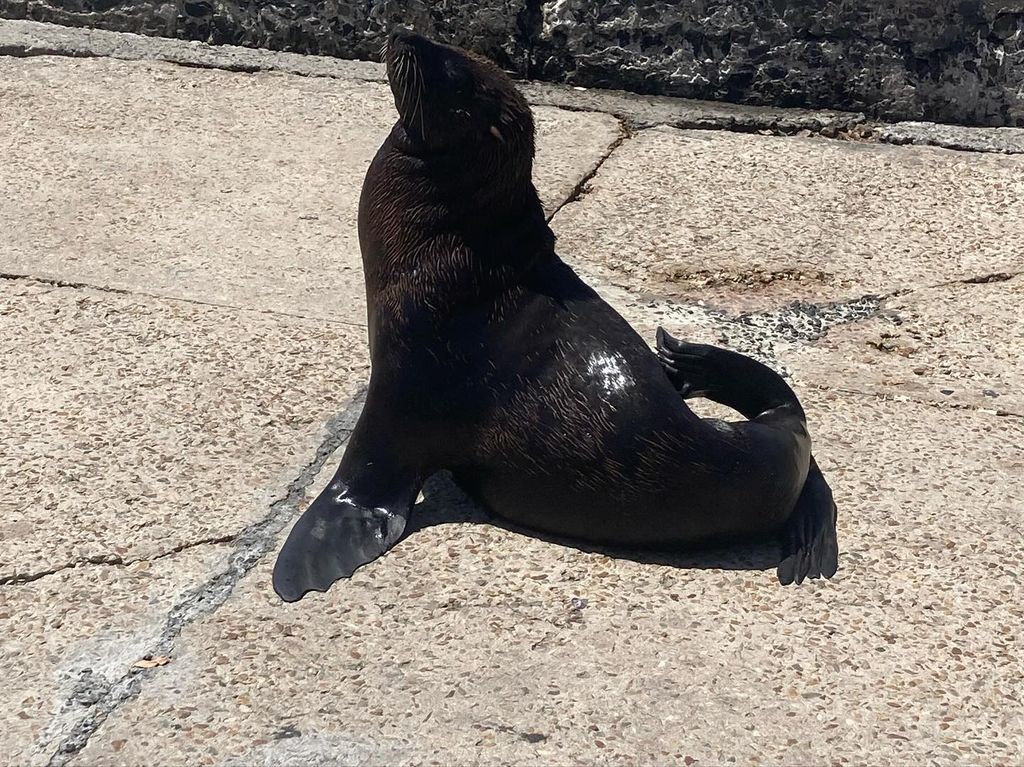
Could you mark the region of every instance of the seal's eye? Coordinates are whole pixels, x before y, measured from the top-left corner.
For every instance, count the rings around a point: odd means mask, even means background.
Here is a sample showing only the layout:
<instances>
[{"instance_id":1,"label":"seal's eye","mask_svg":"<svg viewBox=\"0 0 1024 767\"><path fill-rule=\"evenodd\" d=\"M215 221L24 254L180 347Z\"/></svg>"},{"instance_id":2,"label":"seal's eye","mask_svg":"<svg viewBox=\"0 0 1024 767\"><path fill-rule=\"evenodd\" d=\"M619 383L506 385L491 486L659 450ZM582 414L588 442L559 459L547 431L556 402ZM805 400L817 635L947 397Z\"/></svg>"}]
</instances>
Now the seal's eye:
<instances>
[{"instance_id":1,"label":"seal's eye","mask_svg":"<svg viewBox=\"0 0 1024 767\"><path fill-rule=\"evenodd\" d=\"M468 121L471 116L469 112L463 109L455 109L452 114L457 118L464 121Z\"/></svg>"}]
</instances>

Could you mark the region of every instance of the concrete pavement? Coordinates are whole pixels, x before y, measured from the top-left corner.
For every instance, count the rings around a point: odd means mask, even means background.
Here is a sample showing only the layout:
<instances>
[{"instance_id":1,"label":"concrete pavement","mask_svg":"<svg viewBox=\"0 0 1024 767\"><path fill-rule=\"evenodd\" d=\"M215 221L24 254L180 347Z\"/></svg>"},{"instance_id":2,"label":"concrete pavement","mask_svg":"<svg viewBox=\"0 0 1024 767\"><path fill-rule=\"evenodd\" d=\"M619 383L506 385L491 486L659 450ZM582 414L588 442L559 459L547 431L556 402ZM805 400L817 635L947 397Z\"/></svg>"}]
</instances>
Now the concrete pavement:
<instances>
[{"instance_id":1,"label":"concrete pavement","mask_svg":"<svg viewBox=\"0 0 1024 767\"><path fill-rule=\"evenodd\" d=\"M354 211L363 172L394 116L386 87L362 70L321 77L176 66L129 39L134 62L111 57L109 36L95 58L0 56L0 474L6 491L0 502L0 763L96 765L850 763L1015 764L1024 750L1022 530L1024 455L1020 304L1024 279L1024 156L796 136L686 130L630 119L624 97L587 93L587 112L571 92L533 91L540 132L536 179L564 255L650 339L655 327L755 354L788 372L808 408L818 456L840 503L841 571L833 582L781 589L763 551L634 559L585 552L493 527L443 480L431 484L410 536L390 554L325 594L284 606L269 589L269 571L284 531L334 471L369 375ZM761 115L731 122L709 111L707 127L777 125ZM699 104L658 104L660 111L701 121ZM794 112L788 125L823 128L822 118ZM302 69L291 59L259 69Z\"/></svg>"}]
</instances>

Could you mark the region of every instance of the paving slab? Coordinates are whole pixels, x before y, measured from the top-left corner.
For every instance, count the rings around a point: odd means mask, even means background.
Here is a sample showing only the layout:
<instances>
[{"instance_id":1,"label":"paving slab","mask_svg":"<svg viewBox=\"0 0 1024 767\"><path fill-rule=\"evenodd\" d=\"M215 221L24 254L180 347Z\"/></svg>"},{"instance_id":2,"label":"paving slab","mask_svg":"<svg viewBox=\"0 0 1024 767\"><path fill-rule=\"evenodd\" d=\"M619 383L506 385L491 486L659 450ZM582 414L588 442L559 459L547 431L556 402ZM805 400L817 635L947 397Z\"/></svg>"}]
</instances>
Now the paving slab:
<instances>
[{"instance_id":1,"label":"paving slab","mask_svg":"<svg viewBox=\"0 0 1024 767\"><path fill-rule=\"evenodd\" d=\"M318 450L325 426L369 376L363 329L341 324L6 280L0 280L0 457L0 481L5 489L0 505L0 581L23 579L81 561L129 561L149 558L198 541L228 538L261 517Z\"/></svg>"},{"instance_id":2,"label":"paving slab","mask_svg":"<svg viewBox=\"0 0 1024 767\"><path fill-rule=\"evenodd\" d=\"M250 74L179 67L167 63L49 57L0 59L0 95L6 107L0 113L0 165L0 220L13 222L0 246L0 272L25 274L220 304L366 322L356 226L357 203L366 168L396 118L391 94L385 84L269 73ZM554 211L599 162L620 133L616 118L545 107L536 109L539 134L536 182L546 205Z\"/></svg>"},{"instance_id":3,"label":"paving slab","mask_svg":"<svg viewBox=\"0 0 1024 767\"><path fill-rule=\"evenodd\" d=\"M958 407L978 408L992 413L1024 416L1024 397L1021 392L1024 375L1018 348L1024 332L1018 308L1024 299L1024 278L997 274L978 282L949 284L907 292L898 296L821 305L797 303L737 315L702 304L672 301L604 285L598 290L652 346L658 326L686 340L724 346L757 358L791 378L798 389L828 388Z\"/></svg>"},{"instance_id":4,"label":"paving slab","mask_svg":"<svg viewBox=\"0 0 1024 767\"><path fill-rule=\"evenodd\" d=\"M176 649L176 663L152 675L140 697L119 709L73 763L84 765L134 765L160 753L161 763L225 765L290 763L445 764L741 763L1010 764L1024 748L1022 650L1017 636L1024 603L1018 518L1024 490L1005 478L1024 464L1024 423L956 410L819 392L808 400L819 456L840 502L841 571L833 582L780 588L762 553L653 557L647 564L538 540L487 524L444 485L432 486L415 516L421 526L387 556L323 594L286 607L269 588L272 555L259 564L220 611L184 630Z\"/></svg>"},{"instance_id":5,"label":"paving slab","mask_svg":"<svg viewBox=\"0 0 1024 767\"><path fill-rule=\"evenodd\" d=\"M561 255L594 278L630 289L710 304L732 311L754 310L798 300L820 303L919 287L995 273L1024 271L1024 253L1018 233L1024 229L1024 157L963 153L931 148L657 128L642 132L621 145L602 166L578 202L565 206L553 220Z\"/></svg>"},{"instance_id":6,"label":"paving slab","mask_svg":"<svg viewBox=\"0 0 1024 767\"><path fill-rule=\"evenodd\" d=\"M888 396L902 396L927 401L980 408L1024 416L1024 361L1021 356L1024 333L1024 277L973 284L960 283L918 291L884 301L873 318L833 329L814 343L793 345L781 354L796 379L807 384L821 383Z\"/></svg>"},{"instance_id":7,"label":"paving slab","mask_svg":"<svg viewBox=\"0 0 1024 767\"><path fill-rule=\"evenodd\" d=\"M200 583L225 559L225 545L206 545L154 561L143 560L127 567L91 565L65 570L29 584L0 586L0 684L3 688L5 704L0 709L0 726L3 732L3 764L25 766L47 764L76 722L91 715L107 690L125 675L142 675L144 670L133 667L158 645L169 613L182 596Z\"/></svg>"}]
</instances>

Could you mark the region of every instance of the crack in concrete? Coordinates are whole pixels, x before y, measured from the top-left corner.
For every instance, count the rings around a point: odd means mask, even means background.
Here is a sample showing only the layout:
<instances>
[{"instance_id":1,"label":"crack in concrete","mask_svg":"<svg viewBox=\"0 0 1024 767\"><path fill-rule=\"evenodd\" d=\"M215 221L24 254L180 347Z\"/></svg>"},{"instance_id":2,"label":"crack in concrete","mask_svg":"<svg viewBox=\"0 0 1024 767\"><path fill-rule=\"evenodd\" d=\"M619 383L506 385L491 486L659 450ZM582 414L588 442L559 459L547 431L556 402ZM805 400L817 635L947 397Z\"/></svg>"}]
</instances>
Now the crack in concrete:
<instances>
[{"instance_id":1,"label":"crack in concrete","mask_svg":"<svg viewBox=\"0 0 1024 767\"><path fill-rule=\"evenodd\" d=\"M520 81L516 84L531 105L547 106L576 112L606 114L616 117L633 133L660 127L668 127L684 130L718 131L781 136L815 136L846 141L874 141L875 133L862 113L851 113L832 110L811 110L753 106L646 95L623 91L582 88L559 84L534 81Z\"/></svg>"},{"instance_id":2,"label":"crack in concrete","mask_svg":"<svg viewBox=\"0 0 1024 767\"><path fill-rule=\"evenodd\" d=\"M778 283L816 283L824 285L837 281L833 274L824 271L795 268L779 269L767 269L751 268L740 271L730 271L722 269L688 269L682 266L672 267L657 266L651 269L651 276L656 278L659 282L676 287L684 287L689 291L723 287L738 287L742 289L761 288Z\"/></svg>"},{"instance_id":3,"label":"crack in concrete","mask_svg":"<svg viewBox=\"0 0 1024 767\"><path fill-rule=\"evenodd\" d=\"M573 189L569 196L554 208L545 219L549 224L561 210L568 205L580 201L589 191L588 184L598 173L604 164L618 148L633 136L623 120L619 119L619 134L589 171L587 171Z\"/></svg>"},{"instance_id":4,"label":"crack in concrete","mask_svg":"<svg viewBox=\"0 0 1024 767\"><path fill-rule=\"evenodd\" d=\"M113 287L92 285L86 283L70 281L57 278L40 277L24 274L5 272L0 272L0 280L18 282L16 281L33 282L59 288L84 289L91 289L121 295L134 295L130 290Z\"/></svg>"},{"instance_id":5,"label":"crack in concrete","mask_svg":"<svg viewBox=\"0 0 1024 767\"><path fill-rule=\"evenodd\" d=\"M1024 273L1020 272L1010 273L1012 272L996 272L994 273L986 274L963 279L956 281L965 284L985 284L1003 282L1009 281L1019 276Z\"/></svg>"},{"instance_id":6,"label":"crack in concrete","mask_svg":"<svg viewBox=\"0 0 1024 767\"><path fill-rule=\"evenodd\" d=\"M366 392L365 386L350 401L344 410L330 419L325 427L326 434L312 457L289 485L284 496L272 503L268 514L233 537L234 550L225 568L201 585L186 593L169 612L159 638L147 653L154 657L163 656L172 657L176 640L187 625L214 612L227 601L237 585L275 545L278 534L286 527L329 457L347 441L364 404ZM89 702L90 712L72 724L48 762L48 767L63 767L81 751L110 715L127 702L138 696L145 679L158 672L159 668L146 670L134 668L115 681L101 680L90 682L88 690L77 689L65 703L62 714L80 707L83 694Z\"/></svg>"},{"instance_id":7,"label":"crack in concrete","mask_svg":"<svg viewBox=\"0 0 1024 767\"><path fill-rule=\"evenodd\" d=\"M35 283L63 289L89 290L127 297L150 299L160 301L175 301L203 307L229 310L315 321L319 321L352 327L365 328L367 324L331 317L286 312L278 310L248 307L224 303L219 303L181 296L163 295L110 286L16 273L0 272L0 281Z\"/></svg>"},{"instance_id":8,"label":"crack in concrete","mask_svg":"<svg viewBox=\"0 0 1024 767\"><path fill-rule=\"evenodd\" d=\"M207 538L195 541L191 541L151 556L123 559L120 555L112 554L102 554L78 558L49 569L27 573L17 573L8 576L0 577L0 586L18 586L28 584L65 571L88 565L127 567L143 562L149 562L161 560L200 546L230 543L235 539L235 534Z\"/></svg>"}]
</instances>

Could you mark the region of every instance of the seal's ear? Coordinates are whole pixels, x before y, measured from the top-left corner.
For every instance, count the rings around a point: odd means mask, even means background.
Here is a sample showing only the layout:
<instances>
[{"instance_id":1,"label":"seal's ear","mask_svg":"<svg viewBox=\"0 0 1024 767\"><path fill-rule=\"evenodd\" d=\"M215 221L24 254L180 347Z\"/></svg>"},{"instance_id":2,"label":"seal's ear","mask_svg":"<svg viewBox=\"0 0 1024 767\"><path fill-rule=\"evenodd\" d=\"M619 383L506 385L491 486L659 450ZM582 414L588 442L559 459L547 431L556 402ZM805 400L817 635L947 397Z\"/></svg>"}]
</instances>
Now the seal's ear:
<instances>
[{"instance_id":1,"label":"seal's ear","mask_svg":"<svg viewBox=\"0 0 1024 767\"><path fill-rule=\"evenodd\" d=\"M397 543L405 529L412 502L397 504L392 508L366 506L356 502L338 482L334 482L318 496L293 527L279 555L273 571L273 588L285 602L299 601L308 591L325 591L337 580L351 576L356 569L378 558Z\"/></svg>"}]
</instances>

